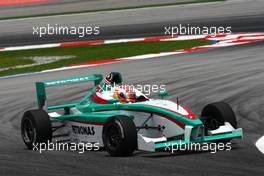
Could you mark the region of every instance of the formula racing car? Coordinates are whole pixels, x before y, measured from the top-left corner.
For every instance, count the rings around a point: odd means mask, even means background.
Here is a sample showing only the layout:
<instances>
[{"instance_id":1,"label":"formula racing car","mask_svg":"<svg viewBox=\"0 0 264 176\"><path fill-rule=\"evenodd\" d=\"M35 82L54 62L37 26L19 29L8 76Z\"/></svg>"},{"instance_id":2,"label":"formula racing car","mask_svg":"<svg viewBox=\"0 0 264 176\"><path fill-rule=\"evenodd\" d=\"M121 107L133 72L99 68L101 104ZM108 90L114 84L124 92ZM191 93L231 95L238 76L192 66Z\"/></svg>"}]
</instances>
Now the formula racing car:
<instances>
[{"instance_id":1,"label":"formula racing car","mask_svg":"<svg viewBox=\"0 0 264 176\"><path fill-rule=\"evenodd\" d=\"M232 109L227 103L221 102L212 103L205 106L202 110L200 116L196 115L182 104L163 99L168 93L164 90L158 93L162 99L153 99L149 98L140 91L124 84L121 74L117 72L112 72L104 77L99 74L81 76L59 80L54 80L36 83L36 89L38 108L34 110L30 110L24 113L21 123L21 131L23 140L28 149L32 149L35 143L46 143L61 137L66 141L77 143L79 142L88 143L98 143L100 147L105 148L108 153L112 156L127 156L132 154L135 150L152 151L160 150L174 145L194 143L208 143L212 142L229 141L234 138L241 138L243 134L241 128L237 128L237 123L235 115ZM48 106L46 88L51 87L78 83L92 81L94 85L87 93L85 97L78 102Z\"/></svg>"}]
</instances>

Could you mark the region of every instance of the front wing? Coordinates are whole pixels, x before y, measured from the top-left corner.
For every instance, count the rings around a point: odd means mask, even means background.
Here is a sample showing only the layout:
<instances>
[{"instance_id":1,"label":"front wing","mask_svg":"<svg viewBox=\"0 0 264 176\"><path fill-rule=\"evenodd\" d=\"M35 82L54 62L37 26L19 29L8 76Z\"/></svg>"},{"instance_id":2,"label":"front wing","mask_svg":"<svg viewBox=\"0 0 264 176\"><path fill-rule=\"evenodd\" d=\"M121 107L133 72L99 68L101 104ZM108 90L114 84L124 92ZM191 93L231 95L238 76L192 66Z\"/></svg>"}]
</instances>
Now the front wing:
<instances>
[{"instance_id":1,"label":"front wing","mask_svg":"<svg viewBox=\"0 0 264 176\"><path fill-rule=\"evenodd\" d=\"M220 131L214 130L217 132L213 133L210 133L210 135L204 135L204 133L202 133L196 137L192 137L192 128L194 127L186 126L185 128L185 132L184 139L174 140L168 141L165 137L155 138L151 138L145 137L140 134L138 134L138 148L139 150L150 151L156 151L156 150L175 146L180 145L184 145L194 143L202 143L226 140L237 138L241 138L243 137L243 133L242 128L235 129L228 123L224 123L226 124L222 126L230 129L226 129L225 131ZM203 130L202 127L201 130Z\"/></svg>"}]
</instances>

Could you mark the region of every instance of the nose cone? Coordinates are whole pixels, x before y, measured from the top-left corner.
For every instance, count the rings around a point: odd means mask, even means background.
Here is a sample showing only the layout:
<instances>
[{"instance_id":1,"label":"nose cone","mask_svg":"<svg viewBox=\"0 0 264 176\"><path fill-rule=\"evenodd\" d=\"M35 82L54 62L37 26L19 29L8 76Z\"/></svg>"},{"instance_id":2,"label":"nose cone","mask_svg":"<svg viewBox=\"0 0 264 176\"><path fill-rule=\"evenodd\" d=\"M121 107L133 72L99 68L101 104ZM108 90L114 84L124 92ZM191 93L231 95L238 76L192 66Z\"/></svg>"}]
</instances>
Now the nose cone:
<instances>
[{"instance_id":1,"label":"nose cone","mask_svg":"<svg viewBox=\"0 0 264 176\"><path fill-rule=\"evenodd\" d=\"M197 120L197 116L191 111L189 109L182 105L178 105L180 106L189 114L185 115L181 115L184 117L192 120Z\"/></svg>"}]
</instances>

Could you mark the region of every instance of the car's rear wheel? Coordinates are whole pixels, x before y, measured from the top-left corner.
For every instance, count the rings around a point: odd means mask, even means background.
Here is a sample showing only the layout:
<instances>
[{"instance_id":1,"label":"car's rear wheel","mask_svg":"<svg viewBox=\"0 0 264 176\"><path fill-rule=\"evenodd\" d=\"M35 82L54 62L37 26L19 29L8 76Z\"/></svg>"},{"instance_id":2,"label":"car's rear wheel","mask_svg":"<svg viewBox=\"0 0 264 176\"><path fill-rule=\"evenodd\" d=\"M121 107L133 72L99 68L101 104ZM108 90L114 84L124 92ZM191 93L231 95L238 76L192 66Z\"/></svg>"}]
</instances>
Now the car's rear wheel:
<instances>
[{"instance_id":1,"label":"car's rear wheel","mask_svg":"<svg viewBox=\"0 0 264 176\"><path fill-rule=\"evenodd\" d=\"M103 140L104 146L107 152L112 156L127 156L131 155L136 148L137 146L137 133L135 125L133 121L129 118L125 116L116 116L109 119L108 119L103 128Z\"/></svg>"},{"instance_id":2,"label":"car's rear wheel","mask_svg":"<svg viewBox=\"0 0 264 176\"><path fill-rule=\"evenodd\" d=\"M32 149L34 145L38 144L39 143L47 143L47 142L52 140L52 131L51 122L49 116L46 111L42 110L31 110L26 112L25 112L21 121L21 132L22 138L24 142L28 149Z\"/></svg>"}]
</instances>

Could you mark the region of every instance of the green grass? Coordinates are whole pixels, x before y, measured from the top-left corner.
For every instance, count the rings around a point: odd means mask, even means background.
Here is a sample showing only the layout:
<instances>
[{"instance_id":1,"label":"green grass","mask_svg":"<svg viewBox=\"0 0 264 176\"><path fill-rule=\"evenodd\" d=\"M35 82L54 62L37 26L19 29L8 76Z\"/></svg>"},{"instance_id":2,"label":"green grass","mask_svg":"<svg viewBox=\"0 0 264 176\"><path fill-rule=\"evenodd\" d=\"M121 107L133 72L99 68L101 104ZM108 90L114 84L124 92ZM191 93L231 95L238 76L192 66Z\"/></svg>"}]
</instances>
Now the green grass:
<instances>
[{"instance_id":1,"label":"green grass","mask_svg":"<svg viewBox=\"0 0 264 176\"><path fill-rule=\"evenodd\" d=\"M3 68L14 66L22 65L33 64L34 62L34 61L30 59L26 59L22 58L18 59L17 58L11 59L7 57L3 57L3 59L0 55L0 69Z\"/></svg>"},{"instance_id":2,"label":"green grass","mask_svg":"<svg viewBox=\"0 0 264 176\"><path fill-rule=\"evenodd\" d=\"M113 44L98 45L90 46L80 46L60 48L35 49L31 50L11 51L0 52L0 64L2 60L9 60L9 65L16 65L22 62L21 58L25 58L37 56L43 57L44 56L75 56L75 58L62 60L46 64L28 67L22 68L17 68L0 71L0 76L4 76L14 74L29 72L39 71L43 70L56 68L85 62L103 60L119 58L134 56L138 55L165 52L181 49L210 44L210 41L204 40L188 40L184 41L148 42L125 43ZM31 62L24 59L23 62Z\"/></svg>"},{"instance_id":3,"label":"green grass","mask_svg":"<svg viewBox=\"0 0 264 176\"><path fill-rule=\"evenodd\" d=\"M179 5L189 4L202 3L214 2L227 1L225 0L193 0L191 1L184 2L166 3L161 4L147 5L138 6L126 7L114 8L110 8L95 10L74 11L70 12L58 13L50 13L35 15L20 16L10 17L6 17L0 18L0 20L17 19L24 18L41 17L49 16L62 15L67 15L74 14L85 13L98 12L111 11L120 10L137 9L141 8L158 7L168 6Z\"/></svg>"}]
</instances>

